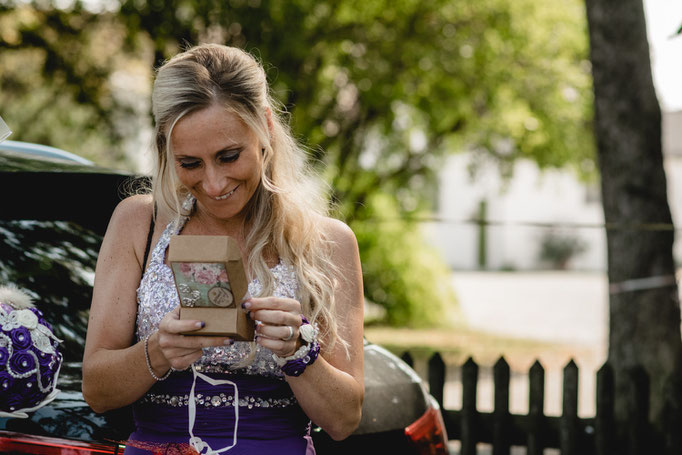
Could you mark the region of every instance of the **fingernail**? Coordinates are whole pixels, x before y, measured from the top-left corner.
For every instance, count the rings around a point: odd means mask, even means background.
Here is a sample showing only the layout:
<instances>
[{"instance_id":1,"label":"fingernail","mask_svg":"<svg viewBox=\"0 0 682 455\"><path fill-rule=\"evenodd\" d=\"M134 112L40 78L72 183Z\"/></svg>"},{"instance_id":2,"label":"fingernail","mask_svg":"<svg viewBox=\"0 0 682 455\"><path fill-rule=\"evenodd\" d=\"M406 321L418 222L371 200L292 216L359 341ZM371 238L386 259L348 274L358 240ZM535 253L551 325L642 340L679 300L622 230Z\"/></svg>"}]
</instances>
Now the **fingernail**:
<instances>
[{"instance_id":1,"label":"fingernail","mask_svg":"<svg viewBox=\"0 0 682 455\"><path fill-rule=\"evenodd\" d=\"M241 305L243 309L247 309L247 310L251 307L251 303L250 301L246 301L241 304Z\"/></svg>"},{"instance_id":2,"label":"fingernail","mask_svg":"<svg viewBox=\"0 0 682 455\"><path fill-rule=\"evenodd\" d=\"M234 340L230 339L227 339L224 341L224 345L230 346L230 345L234 344Z\"/></svg>"},{"instance_id":3,"label":"fingernail","mask_svg":"<svg viewBox=\"0 0 682 455\"><path fill-rule=\"evenodd\" d=\"M197 328L203 328L205 327L205 323L204 321L200 321L195 324Z\"/></svg>"}]
</instances>

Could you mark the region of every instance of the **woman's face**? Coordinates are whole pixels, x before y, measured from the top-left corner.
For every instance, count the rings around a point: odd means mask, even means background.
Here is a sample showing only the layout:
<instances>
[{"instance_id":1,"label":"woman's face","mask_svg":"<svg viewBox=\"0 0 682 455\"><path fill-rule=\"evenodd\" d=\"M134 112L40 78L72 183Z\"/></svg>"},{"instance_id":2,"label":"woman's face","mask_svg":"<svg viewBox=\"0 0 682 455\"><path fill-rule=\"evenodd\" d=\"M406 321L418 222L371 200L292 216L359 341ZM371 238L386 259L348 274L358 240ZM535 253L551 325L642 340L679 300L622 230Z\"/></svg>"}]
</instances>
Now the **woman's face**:
<instances>
[{"instance_id":1,"label":"woman's face","mask_svg":"<svg viewBox=\"0 0 682 455\"><path fill-rule=\"evenodd\" d=\"M171 136L171 144L177 174L182 184L188 188L197 201L198 209L213 217L225 221L241 216L245 207L257 188L260 181L262 162L261 144L255 132L250 128L235 114L216 104L192 113L184 117L176 123Z\"/></svg>"}]
</instances>

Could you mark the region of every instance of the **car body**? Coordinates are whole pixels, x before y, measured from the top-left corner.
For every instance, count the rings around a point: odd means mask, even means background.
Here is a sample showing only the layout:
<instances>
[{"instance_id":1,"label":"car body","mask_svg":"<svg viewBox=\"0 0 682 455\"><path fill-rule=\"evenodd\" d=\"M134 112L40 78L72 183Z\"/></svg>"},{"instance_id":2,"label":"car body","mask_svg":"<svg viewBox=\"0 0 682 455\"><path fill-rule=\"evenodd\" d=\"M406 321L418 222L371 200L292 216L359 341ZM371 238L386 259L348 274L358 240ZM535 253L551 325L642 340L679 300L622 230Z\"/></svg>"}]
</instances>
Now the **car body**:
<instances>
[{"instance_id":1,"label":"car body","mask_svg":"<svg viewBox=\"0 0 682 455\"><path fill-rule=\"evenodd\" d=\"M36 305L52 325L56 335L65 341L61 346L64 361L58 383L60 393L56 400L32 413L28 419L0 418L0 452L61 454L88 453L121 453L126 439L132 430L133 421L129 407L97 415L84 401L81 392L81 364L97 254L110 214L131 187L145 185L145 179L132 177L129 173L107 170L75 158L70 154L52 153L48 156L30 152L31 145L22 145L22 150L0 143L0 191L3 195L3 207L0 211L0 284L13 283L32 294ZM318 454L364 453L368 447L377 447L392 454L447 454L447 437L438 405L426 391L422 380L406 363L379 346L366 342L364 347L365 365L365 395L362 420L356 432L344 441L334 441L319 428L314 428L313 437Z\"/></svg>"}]
</instances>

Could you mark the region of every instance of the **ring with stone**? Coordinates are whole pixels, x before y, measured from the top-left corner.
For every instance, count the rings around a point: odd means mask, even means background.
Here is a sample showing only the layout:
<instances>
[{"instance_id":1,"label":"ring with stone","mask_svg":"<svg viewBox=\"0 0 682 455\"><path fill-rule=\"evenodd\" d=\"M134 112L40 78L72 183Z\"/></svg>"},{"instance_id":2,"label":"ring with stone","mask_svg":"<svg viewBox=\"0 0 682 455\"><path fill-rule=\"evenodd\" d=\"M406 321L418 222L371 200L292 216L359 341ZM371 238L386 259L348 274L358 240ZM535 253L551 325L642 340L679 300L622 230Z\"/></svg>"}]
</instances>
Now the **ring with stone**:
<instances>
[{"instance_id":1,"label":"ring with stone","mask_svg":"<svg viewBox=\"0 0 682 455\"><path fill-rule=\"evenodd\" d=\"M294 332L293 328L291 326L287 326L289 333L287 337L282 339L284 340L282 341L289 341L293 338Z\"/></svg>"}]
</instances>

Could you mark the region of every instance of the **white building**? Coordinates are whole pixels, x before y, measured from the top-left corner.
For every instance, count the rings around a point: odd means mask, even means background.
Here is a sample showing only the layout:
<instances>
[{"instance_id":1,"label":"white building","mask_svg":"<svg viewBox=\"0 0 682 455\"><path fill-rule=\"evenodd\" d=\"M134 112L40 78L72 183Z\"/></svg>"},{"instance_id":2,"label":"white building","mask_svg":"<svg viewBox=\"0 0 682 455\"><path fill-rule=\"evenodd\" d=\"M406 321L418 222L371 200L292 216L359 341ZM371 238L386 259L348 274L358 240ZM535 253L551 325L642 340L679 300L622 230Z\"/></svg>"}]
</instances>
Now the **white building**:
<instances>
[{"instance_id":1,"label":"white building","mask_svg":"<svg viewBox=\"0 0 682 455\"><path fill-rule=\"evenodd\" d=\"M437 218L441 221L426 225L427 236L442 253L445 260L453 269L468 270L484 268L493 270L508 269L524 270L546 268L550 264L540 259L541 244L569 240L578 242L584 249L571 257L565 267L577 270L606 270L606 237L602 227L604 220L598 184L588 185L578 180L572 171L549 170L541 172L534 162L522 159L515 164L513 177L505 182L500 176L497 167L493 164L481 166L474 179L470 177L468 169L472 156L465 153L450 156L441 173ZM663 114L663 141L670 207L676 226L682 226L682 111ZM481 227L470 220L477 219L482 201L485 201L485 218L489 223L485 229L484 260L481 256ZM682 239L676 242L676 258L682 259Z\"/></svg>"}]
</instances>

